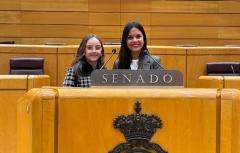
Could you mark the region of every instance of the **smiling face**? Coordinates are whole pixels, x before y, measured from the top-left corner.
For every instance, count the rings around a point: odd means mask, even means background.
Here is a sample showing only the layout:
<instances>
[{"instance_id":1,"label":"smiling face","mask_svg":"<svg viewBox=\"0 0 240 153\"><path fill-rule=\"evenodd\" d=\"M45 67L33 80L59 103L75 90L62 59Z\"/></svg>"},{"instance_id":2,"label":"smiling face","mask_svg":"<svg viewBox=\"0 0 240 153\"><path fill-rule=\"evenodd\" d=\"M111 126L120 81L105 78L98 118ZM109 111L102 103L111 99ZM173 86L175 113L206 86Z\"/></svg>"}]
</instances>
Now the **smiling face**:
<instances>
[{"instance_id":1,"label":"smiling face","mask_svg":"<svg viewBox=\"0 0 240 153\"><path fill-rule=\"evenodd\" d=\"M135 28L132 28L129 32L127 39L127 44L128 48L132 51L131 52L133 58L138 58L139 55L142 48L143 48L144 44L144 40L142 32L138 29L134 27Z\"/></svg>"},{"instance_id":2,"label":"smiling face","mask_svg":"<svg viewBox=\"0 0 240 153\"><path fill-rule=\"evenodd\" d=\"M102 47L100 41L94 37L90 39L89 39L86 45L85 53L85 57L88 63L92 65L92 64L96 64L98 60L102 55Z\"/></svg>"}]
</instances>

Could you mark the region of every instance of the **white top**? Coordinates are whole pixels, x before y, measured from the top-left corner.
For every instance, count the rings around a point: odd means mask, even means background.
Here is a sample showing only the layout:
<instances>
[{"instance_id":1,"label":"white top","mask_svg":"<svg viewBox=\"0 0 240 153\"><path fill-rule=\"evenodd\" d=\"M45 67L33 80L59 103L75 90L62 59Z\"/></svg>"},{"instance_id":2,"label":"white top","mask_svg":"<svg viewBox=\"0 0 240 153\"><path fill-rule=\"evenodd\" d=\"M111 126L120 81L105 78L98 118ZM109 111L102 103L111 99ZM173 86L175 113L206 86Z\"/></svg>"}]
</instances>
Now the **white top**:
<instances>
[{"instance_id":1,"label":"white top","mask_svg":"<svg viewBox=\"0 0 240 153\"><path fill-rule=\"evenodd\" d=\"M135 59L134 61L133 59L130 66L131 70L137 70L138 68L138 63L139 59Z\"/></svg>"}]
</instances>

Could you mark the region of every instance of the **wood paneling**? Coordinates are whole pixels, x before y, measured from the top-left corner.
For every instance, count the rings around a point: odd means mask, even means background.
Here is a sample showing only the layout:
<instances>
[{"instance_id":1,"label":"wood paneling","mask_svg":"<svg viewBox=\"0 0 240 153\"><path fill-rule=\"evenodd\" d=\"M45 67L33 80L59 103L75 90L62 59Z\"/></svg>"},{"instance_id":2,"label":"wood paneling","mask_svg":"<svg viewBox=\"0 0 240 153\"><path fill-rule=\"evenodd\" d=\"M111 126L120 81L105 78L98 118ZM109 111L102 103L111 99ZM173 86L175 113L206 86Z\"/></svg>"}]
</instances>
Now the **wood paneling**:
<instances>
[{"instance_id":1,"label":"wood paneling","mask_svg":"<svg viewBox=\"0 0 240 153\"><path fill-rule=\"evenodd\" d=\"M151 18L151 25L157 26L155 25L160 25L165 26L163 25L178 26L222 26L238 26L240 25L240 21L238 19L240 18L240 14L188 14L176 13L170 14L156 13L152 13Z\"/></svg>"},{"instance_id":2,"label":"wood paneling","mask_svg":"<svg viewBox=\"0 0 240 153\"><path fill-rule=\"evenodd\" d=\"M184 150L189 153L194 152L202 152L206 151L215 152L216 146L216 109L217 111L215 100L213 99L202 98L201 100L191 93L192 98L185 98L173 95L179 94L184 95L177 91L171 93L172 97L166 98L164 94L158 94L165 92L161 90L154 90L150 89L143 92L136 90L118 89L119 94L110 94L109 90L99 89L105 93L104 97L99 97L97 90L88 91L91 93L95 93L94 97L87 94L79 92L78 94L83 96L73 98L60 96L59 102L59 115L58 130L59 146L58 151L59 153L68 152L76 153L77 152L107 152L120 143L125 141L123 137L118 130L113 129L112 124L113 119L121 114L128 114L132 113L136 94L138 95L138 99L142 102L142 111L160 116L164 123L163 128L156 133L152 140L154 143L161 144L161 146L170 152L180 153ZM91 144L99 144L87 149L83 146L88 146ZM73 97L76 93L71 92ZM67 93L61 92L61 95ZM154 96L149 96L148 93ZM201 122L201 127L198 123ZM209 140L206 143L205 139ZM86 141L82 141L83 138ZM78 116L77 118L73 116Z\"/></svg>"},{"instance_id":3,"label":"wood paneling","mask_svg":"<svg viewBox=\"0 0 240 153\"><path fill-rule=\"evenodd\" d=\"M42 44L46 43L48 39L56 40L56 42L62 42L66 39L65 43L72 44L76 44L76 41L71 39L80 39L88 33L95 33L108 42L113 42L120 39L123 26L130 21L140 21L148 31L148 44L156 44L157 41L161 41L161 45L174 45L195 42L200 45L207 45L214 46L224 44L224 41L236 44L240 42L240 23L239 19L240 15L240 2L236 1L222 0L169 0L165 1L153 0L138 0L138 2L131 0L70 0L43 0L39 1L31 0L18 0L8 1L4 0L0 2L0 40L6 40L10 37L18 43L29 44ZM187 43L185 40L189 40Z\"/></svg>"},{"instance_id":4,"label":"wood paneling","mask_svg":"<svg viewBox=\"0 0 240 153\"><path fill-rule=\"evenodd\" d=\"M0 47L0 56L1 60L0 61L0 65L2 65L0 70L0 74L9 74L9 62L10 58L23 57L40 57L45 59L44 64L44 73L50 76L51 76L51 85L56 85L57 83L57 49L55 48L50 48L32 47L34 48L21 46L19 47L8 48L6 47Z\"/></svg>"},{"instance_id":5,"label":"wood paneling","mask_svg":"<svg viewBox=\"0 0 240 153\"><path fill-rule=\"evenodd\" d=\"M214 46L210 47L181 47L159 46L153 46L149 45L148 48L151 54L159 56L163 65L165 69L174 69L179 70L183 73L185 86L188 87L197 87L198 77L206 74L206 65L208 62L225 61L239 61L240 59L239 47L218 47ZM51 79L51 85L57 85L61 86L67 69L69 68L75 56L79 43L76 45L57 46L45 45L0 45L0 55L2 68L0 70L0 74L9 74L9 59L13 57L42 57L46 59L45 64L45 74L50 75ZM117 54L108 62L107 66L108 70L112 68L113 63L117 57L120 46L118 45L104 45L105 55L105 61L110 57L112 48L117 48Z\"/></svg>"},{"instance_id":6,"label":"wood paneling","mask_svg":"<svg viewBox=\"0 0 240 153\"><path fill-rule=\"evenodd\" d=\"M121 12L151 12L151 0L138 0L137 2L133 0L121 0Z\"/></svg>"},{"instance_id":7,"label":"wood paneling","mask_svg":"<svg viewBox=\"0 0 240 153\"><path fill-rule=\"evenodd\" d=\"M23 44L34 44L43 45L47 43L62 43L68 45L70 44L75 45L80 43L81 39L82 38L20 38L22 39L18 39L17 38L16 43L19 44L19 42ZM16 39L12 39L10 40L14 40Z\"/></svg>"},{"instance_id":8,"label":"wood paneling","mask_svg":"<svg viewBox=\"0 0 240 153\"><path fill-rule=\"evenodd\" d=\"M20 23L21 19L21 12L19 11L0 11L0 23L10 23L8 24L16 23Z\"/></svg>"},{"instance_id":9,"label":"wood paneling","mask_svg":"<svg viewBox=\"0 0 240 153\"><path fill-rule=\"evenodd\" d=\"M46 153L53 152L62 153L69 152L73 153L82 152L88 153L97 152L107 152L120 143L126 142L123 135L113 127L112 123L114 119L120 115L128 115L134 112L134 102L138 99L142 104L142 113L159 115L163 122L163 128L155 133L151 141L160 145L169 152L180 153L184 152L189 153L195 152L196 153L208 152L215 153L239 153L239 147L239 91L232 89L223 90L211 89L166 89L148 88L144 89L128 88L121 87L114 90L111 88L70 89L69 88L39 89L32 90L25 95L19 103L18 112L20 119L18 123L19 129L18 142L19 140L19 153L30 153L34 151L38 153L38 150L45 150ZM26 105L30 106L30 113L25 112ZM85 147L94 144L94 147Z\"/></svg>"},{"instance_id":10,"label":"wood paneling","mask_svg":"<svg viewBox=\"0 0 240 153\"><path fill-rule=\"evenodd\" d=\"M0 98L1 96L0 103L0 136L1 134L0 141L0 148L1 152L8 153L16 153L17 151L17 100L22 96L23 96L26 91L27 91L26 88L24 90L23 88L27 86L25 85L21 90L11 89L13 90L7 89L9 90L4 90L0 89Z\"/></svg>"},{"instance_id":11,"label":"wood paneling","mask_svg":"<svg viewBox=\"0 0 240 153\"><path fill-rule=\"evenodd\" d=\"M240 133L239 128L240 130L240 109L239 90L224 89L221 94L221 120L221 136L222 138L220 142L221 144L220 153L221 153L229 152L236 153L240 152L240 138L239 140Z\"/></svg>"},{"instance_id":12,"label":"wood paneling","mask_svg":"<svg viewBox=\"0 0 240 153\"><path fill-rule=\"evenodd\" d=\"M89 26L89 33L94 34L96 34L98 37L103 38L113 38L115 39L120 38L120 26Z\"/></svg>"},{"instance_id":13,"label":"wood paneling","mask_svg":"<svg viewBox=\"0 0 240 153\"><path fill-rule=\"evenodd\" d=\"M0 3L0 10L20 10L21 2L20 1L22 0L11 0L13 1L5 0L1 0Z\"/></svg>"},{"instance_id":14,"label":"wood paneling","mask_svg":"<svg viewBox=\"0 0 240 153\"><path fill-rule=\"evenodd\" d=\"M93 26L96 25L104 25L108 26L113 25L120 25L120 13L89 13L89 19L90 23L89 24Z\"/></svg>"},{"instance_id":15,"label":"wood paneling","mask_svg":"<svg viewBox=\"0 0 240 153\"><path fill-rule=\"evenodd\" d=\"M224 77L222 76L200 76L198 79L197 86L195 87L202 88L217 88L221 89L224 88Z\"/></svg>"},{"instance_id":16,"label":"wood paneling","mask_svg":"<svg viewBox=\"0 0 240 153\"><path fill-rule=\"evenodd\" d=\"M120 12L120 0L100 0L102 1L96 0L88 0L89 4L89 11L92 12ZM101 19L104 20L104 19L105 18Z\"/></svg>"},{"instance_id":17,"label":"wood paneling","mask_svg":"<svg viewBox=\"0 0 240 153\"><path fill-rule=\"evenodd\" d=\"M220 49L212 48L214 49L209 48L208 50L206 47L206 50L204 49L203 48L201 52L197 52L200 50L194 50L188 49L186 53L190 55L187 55L187 87L196 87L197 85L198 77L201 76L206 75L206 64L209 62L214 62L235 61L239 61L240 59L239 53L239 49L224 49L218 48Z\"/></svg>"},{"instance_id":18,"label":"wood paneling","mask_svg":"<svg viewBox=\"0 0 240 153\"><path fill-rule=\"evenodd\" d=\"M89 13L85 12L45 12L37 11L39 12L31 11L23 11L22 10L20 20L21 18L21 24L34 24L32 25L39 24L49 24L62 25L60 24L69 25L88 25L89 23Z\"/></svg>"},{"instance_id":19,"label":"wood paneling","mask_svg":"<svg viewBox=\"0 0 240 153\"><path fill-rule=\"evenodd\" d=\"M49 77L40 75L39 76L23 75L0 75L0 126L0 152L3 153L17 153L17 146L19 142L18 140L17 142L17 105L18 99L22 96L31 88L35 88L40 87L43 85L49 85ZM24 111L26 111L26 107L25 106Z\"/></svg>"},{"instance_id":20,"label":"wood paneling","mask_svg":"<svg viewBox=\"0 0 240 153\"><path fill-rule=\"evenodd\" d=\"M219 3L219 12L222 13L240 13L240 2L235 0L228 0L230 1L226 0L221 1L217 2Z\"/></svg>"},{"instance_id":21,"label":"wood paneling","mask_svg":"<svg viewBox=\"0 0 240 153\"><path fill-rule=\"evenodd\" d=\"M88 26L70 25L6 25L2 24L0 27L0 29L4 30L0 34L0 36L21 37L64 37L75 37L79 38L84 36L89 33L88 28Z\"/></svg>"},{"instance_id":22,"label":"wood paneling","mask_svg":"<svg viewBox=\"0 0 240 153\"><path fill-rule=\"evenodd\" d=\"M27 86L28 85L27 89L29 90L33 88L46 86L50 86L50 76L48 75L28 75L28 82Z\"/></svg>"},{"instance_id":23,"label":"wood paneling","mask_svg":"<svg viewBox=\"0 0 240 153\"><path fill-rule=\"evenodd\" d=\"M205 39L212 38L218 38L218 28L214 27L177 27L159 26L155 26L151 28L151 38L207 38Z\"/></svg>"},{"instance_id":24,"label":"wood paneling","mask_svg":"<svg viewBox=\"0 0 240 153\"><path fill-rule=\"evenodd\" d=\"M218 1L203 1L197 0L183 1L181 0L177 1L172 0L168 1L162 1L152 0L152 12L168 12L188 13L218 13L219 8L218 7Z\"/></svg>"},{"instance_id":25,"label":"wood paneling","mask_svg":"<svg viewBox=\"0 0 240 153\"><path fill-rule=\"evenodd\" d=\"M43 0L39 1L31 0L21 0L21 9L24 10L44 11L88 11L88 0L70 0L72 1L66 0Z\"/></svg>"},{"instance_id":26,"label":"wood paneling","mask_svg":"<svg viewBox=\"0 0 240 153\"><path fill-rule=\"evenodd\" d=\"M219 27L218 35L220 39L239 39L240 37L240 27L221 27L220 29Z\"/></svg>"},{"instance_id":27,"label":"wood paneling","mask_svg":"<svg viewBox=\"0 0 240 153\"><path fill-rule=\"evenodd\" d=\"M190 39L192 38L186 39L167 39L161 38L163 39L151 39L151 40L150 44L153 45L161 46L163 45L170 46L191 44L199 46L223 46L229 44L240 44L240 39L231 39L233 40L227 39Z\"/></svg>"},{"instance_id":28,"label":"wood paneling","mask_svg":"<svg viewBox=\"0 0 240 153\"><path fill-rule=\"evenodd\" d=\"M150 26L151 24L151 14L149 13L121 13L121 25L125 25L129 22L132 21L136 21L140 22L143 26Z\"/></svg>"},{"instance_id":29,"label":"wood paneling","mask_svg":"<svg viewBox=\"0 0 240 153\"><path fill-rule=\"evenodd\" d=\"M26 90L27 88L27 75L0 75L0 89L3 90L3 89L5 90L9 89L20 90Z\"/></svg>"},{"instance_id":30,"label":"wood paneling","mask_svg":"<svg viewBox=\"0 0 240 153\"><path fill-rule=\"evenodd\" d=\"M240 77L238 76L224 76L225 89L226 88L233 88L240 89Z\"/></svg>"}]
</instances>

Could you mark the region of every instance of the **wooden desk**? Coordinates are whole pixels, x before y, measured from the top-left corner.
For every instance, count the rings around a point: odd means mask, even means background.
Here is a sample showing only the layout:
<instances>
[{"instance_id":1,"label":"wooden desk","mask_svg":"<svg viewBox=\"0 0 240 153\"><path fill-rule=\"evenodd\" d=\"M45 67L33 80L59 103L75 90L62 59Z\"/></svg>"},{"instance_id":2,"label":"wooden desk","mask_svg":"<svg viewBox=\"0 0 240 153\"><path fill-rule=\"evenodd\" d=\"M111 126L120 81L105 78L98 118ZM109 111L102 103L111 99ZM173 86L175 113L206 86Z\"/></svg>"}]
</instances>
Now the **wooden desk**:
<instances>
[{"instance_id":1,"label":"wooden desk","mask_svg":"<svg viewBox=\"0 0 240 153\"><path fill-rule=\"evenodd\" d=\"M35 75L0 75L0 129L0 152L7 153L16 153L17 151L17 100L25 94L29 89L34 88L45 86L49 86L50 84L50 80L49 76L45 75L33 76Z\"/></svg>"},{"instance_id":2,"label":"wooden desk","mask_svg":"<svg viewBox=\"0 0 240 153\"><path fill-rule=\"evenodd\" d=\"M220 88L220 89L224 88L225 84L224 86L224 77L222 76L200 76L198 79L197 87L202 88Z\"/></svg>"},{"instance_id":3,"label":"wooden desk","mask_svg":"<svg viewBox=\"0 0 240 153\"><path fill-rule=\"evenodd\" d=\"M207 88L218 88L222 89L223 88L233 88L240 89L240 76L200 76L198 82L198 87Z\"/></svg>"},{"instance_id":4,"label":"wooden desk","mask_svg":"<svg viewBox=\"0 0 240 153\"><path fill-rule=\"evenodd\" d=\"M180 70L183 74L185 87L197 87L198 77L201 76L206 75L206 65L208 62L227 61L240 61L240 47L191 47L157 46L148 46L151 54L156 55L161 57L161 62L165 69L173 69ZM0 58L3 59L0 63L2 66L0 69L0 74L8 74L9 68L9 58L14 57L41 57L45 58L45 71L51 78L51 85L54 86L62 86L62 85L66 71L70 66L75 56L78 46L79 45L59 46L35 45L0 45ZM118 52L120 46L112 45L106 45L104 46L106 57L105 55L105 60L107 60L111 54L112 48L117 48ZM111 69L114 61L116 60L118 53L107 63L107 68Z\"/></svg>"},{"instance_id":5,"label":"wooden desk","mask_svg":"<svg viewBox=\"0 0 240 153\"><path fill-rule=\"evenodd\" d=\"M57 83L57 49L55 46L37 45L0 45L0 66L1 64L0 73L1 75L5 75L9 74L9 62L10 58L25 57L38 57L45 58L44 65L44 74L49 75L51 78L51 85L56 85Z\"/></svg>"},{"instance_id":6,"label":"wooden desk","mask_svg":"<svg viewBox=\"0 0 240 153\"><path fill-rule=\"evenodd\" d=\"M225 86L223 87L228 88L233 88L240 89L240 76L224 76L224 80L226 80L224 82Z\"/></svg>"},{"instance_id":7,"label":"wooden desk","mask_svg":"<svg viewBox=\"0 0 240 153\"><path fill-rule=\"evenodd\" d=\"M133 113L133 106L136 101L142 102L142 113L159 115L163 122L163 128L154 135L151 142L160 144L163 148L169 152L180 153L200 153L205 152L218 153L224 151L224 153L238 153L240 149L239 145L240 141L239 122L239 118L240 107L236 108L239 104L239 90L233 90L201 89L164 89L150 88L146 89L126 88L119 88L93 88L85 89L63 88L41 89L33 89L24 96L19 103L18 108L18 123L19 127L18 132L18 153L29 153L33 152L50 153L72 153L83 152L87 153L100 152L107 152L120 143L126 142L122 134L118 130L114 129L112 124L114 119L120 115L127 115ZM26 112L26 107L30 107L29 112ZM232 124L233 119L236 123Z\"/></svg>"},{"instance_id":8,"label":"wooden desk","mask_svg":"<svg viewBox=\"0 0 240 153\"><path fill-rule=\"evenodd\" d=\"M197 85L197 83L198 77L202 76L207 75L206 71L206 67L207 63L212 62L217 62L236 61L240 61L240 47L194 47L190 48L186 48L187 50L187 87L196 87Z\"/></svg>"}]
</instances>

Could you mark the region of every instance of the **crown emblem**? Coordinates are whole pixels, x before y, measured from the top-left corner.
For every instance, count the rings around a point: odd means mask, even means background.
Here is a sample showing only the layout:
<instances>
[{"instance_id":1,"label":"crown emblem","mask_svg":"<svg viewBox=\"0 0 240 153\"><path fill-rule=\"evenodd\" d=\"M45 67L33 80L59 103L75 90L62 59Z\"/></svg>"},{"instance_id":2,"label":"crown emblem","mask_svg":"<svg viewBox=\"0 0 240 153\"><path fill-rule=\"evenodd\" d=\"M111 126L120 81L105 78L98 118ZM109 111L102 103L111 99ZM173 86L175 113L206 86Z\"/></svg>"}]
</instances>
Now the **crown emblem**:
<instances>
[{"instance_id":1,"label":"crown emblem","mask_svg":"<svg viewBox=\"0 0 240 153\"><path fill-rule=\"evenodd\" d=\"M113 122L114 128L119 129L124 136L127 141L127 143L123 143L117 146L111 151L108 153L120 153L121 151L125 151L128 153L147 153L150 151L146 151L150 149L157 151L155 152L159 153L168 153L162 149L158 144L152 143L149 142L154 134L155 134L158 128L162 128L162 124L163 125L161 120L158 116L139 113L141 112L141 103L137 101L135 104L135 113L126 116L122 115L117 117Z\"/></svg>"}]
</instances>

